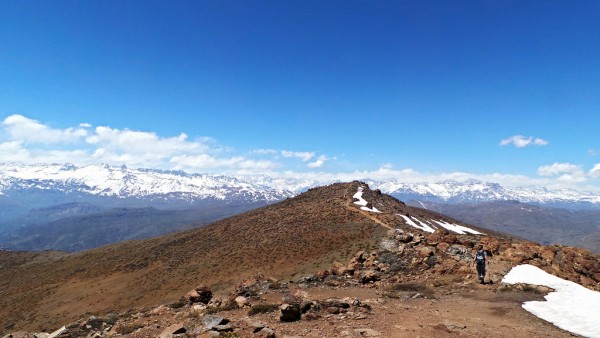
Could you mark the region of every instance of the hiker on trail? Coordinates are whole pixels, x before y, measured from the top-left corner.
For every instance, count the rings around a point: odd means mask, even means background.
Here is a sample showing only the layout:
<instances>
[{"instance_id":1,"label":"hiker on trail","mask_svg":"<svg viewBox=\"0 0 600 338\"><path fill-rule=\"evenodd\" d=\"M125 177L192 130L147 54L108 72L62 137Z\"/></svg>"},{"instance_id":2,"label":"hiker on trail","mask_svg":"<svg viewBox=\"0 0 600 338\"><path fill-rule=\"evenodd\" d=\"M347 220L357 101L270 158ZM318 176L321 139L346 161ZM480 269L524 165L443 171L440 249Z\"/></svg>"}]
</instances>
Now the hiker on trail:
<instances>
[{"instance_id":1,"label":"hiker on trail","mask_svg":"<svg viewBox=\"0 0 600 338\"><path fill-rule=\"evenodd\" d=\"M475 254L475 259L474 257L473 265L476 266L479 282L484 285L484 280L486 272L486 269L487 257L482 245L479 245Z\"/></svg>"}]
</instances>

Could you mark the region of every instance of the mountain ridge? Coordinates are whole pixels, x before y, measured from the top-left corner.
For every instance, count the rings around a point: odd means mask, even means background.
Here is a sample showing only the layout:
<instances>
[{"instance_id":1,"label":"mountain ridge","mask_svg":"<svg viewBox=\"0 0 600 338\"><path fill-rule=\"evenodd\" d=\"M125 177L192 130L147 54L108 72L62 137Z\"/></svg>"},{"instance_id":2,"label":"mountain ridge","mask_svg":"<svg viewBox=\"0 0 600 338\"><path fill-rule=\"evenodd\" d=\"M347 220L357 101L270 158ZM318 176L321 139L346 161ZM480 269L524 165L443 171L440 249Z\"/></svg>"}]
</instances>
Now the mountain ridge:
<instances>
[{"instance_id":1,"label":"mountain ridge","mask_svg":"<svg viewBox=\"0 0 600 338\"><path fill-rule=\"evenodd\" d=\"M314 188L295 197L221 220L199 228L149 239L123 242L73 254L23 253L36 259L16 266L12 263L0 264L0 285L3 293L0 302L0 318L4 318L3 326L12 321L23 325L57 325L66 318L76 319L86 311L99 311L120 310L172 300L194 285L199 280L217 290L231 287L240 279L260 272L282 278L292 278L327 267L336 261L348 261L356 251L377 249L380 240L393 227L402 227L419 232L419 228L407 224L399 214L424 222L438 221L447 225L458 224L484 231L439 214L407 206L394 198L369 189L363 183L353 182ZM382 213L363 210L354 197L360 187L365 187L362 198ZM44 316L38 316L29 324L27 319L36 311L44 311ZM99 299L97 294L99 288L105 290ZM70 306L57 306L56 301Z\"/></svg>"},{"instance_id":2,"label":"mountain ridge","mask_svg":"<svg viewBox=\"0 0 600 338\"><path fill-rule=\"evenodd\" d=\"M33 165L11 164L0 164L0 195L5 197L16 191L20 192L33 191L59 192L72 195L81 194L86 196L124 199L128 198L156 202L177 202L191 204L201 201L215 200L221 203L246 201L253 202L262 201L269 203L291 197L316 186L339 182L335 180L326 181L311 179L281 178L265 175L190 174L183 171L176 171L149 169L133 169L102 164L79 167L69 164L51 164ZM461 182L450 180L435 182L407 183L398 178L379 180L364 177L357 178L373 187L403 200L423 200L448 203L475 203L502 200L515 200L525 203L571 208L600 208L600 195L589 192L581 192L568 189L554 190L538 187L506 187L497 183L480 181L472 179Z\"/></svg>"},{"instance_id":3,"label":"mountain ridge","mask_svg":"<svg viewBox=\"0 0 600 338\"><path fill-rule=\"evenodd\" d=\"M271 314L261 317L280 334L298 334L309 337L339 336L348 318L356 324L367 322L391 337L412 337L419 332L427 336L474 335L516 332L506 329L512 325L526 325L536 318L523 315L520 301L542 298L542 294L496 284L513 267L520 264L532 264L556 275L595 290L600 290L600 259L587 250L560 246L544 246L511 236L464 223L430 210L411 207L393 197L355 181L310 189L297 196L212 223L204 227L144 240L123 242L77 253L43 252L0 252L0 330L52 331L64 325L63 337L108 337L123 333L126 337L159 336L166 326L179 323L196 335L210 329L198 327L198 318L209 319L214 311L233 319L234 326L222 329L244 332L244 303L236 296L245 295L254 304L264 303L262 290L270 290L269 302L294 302L292 290L301 296L309 293L323 303L298 324L288 324ZM489 285L476 285L472 271L473 249L483 244L494 264L489 273ZM207 306L190 306L181 295L191 295L207 288L216 293L229 293ZM479 319L460 325L449 325L447 320L460 324L477 313L464 312L465 304L491 315L485 318L497 318L493 327L483 327ZM393 320L412 313L414 318L435 318L436 322L413 326ZM546 323L543 329L536 325L534 336L569 336ZM370 304L362 315L339 309L341 302L351 303L355 312L363 303ZM336 297L334 301L322 298L323 293ZM524 328L521 336L531 336L531 330ZM170 312L166 322L159 314ZM357 295L361 300L343 300ZM516 316L502 316L516 311Z\"/></svg>"}]
</instances>

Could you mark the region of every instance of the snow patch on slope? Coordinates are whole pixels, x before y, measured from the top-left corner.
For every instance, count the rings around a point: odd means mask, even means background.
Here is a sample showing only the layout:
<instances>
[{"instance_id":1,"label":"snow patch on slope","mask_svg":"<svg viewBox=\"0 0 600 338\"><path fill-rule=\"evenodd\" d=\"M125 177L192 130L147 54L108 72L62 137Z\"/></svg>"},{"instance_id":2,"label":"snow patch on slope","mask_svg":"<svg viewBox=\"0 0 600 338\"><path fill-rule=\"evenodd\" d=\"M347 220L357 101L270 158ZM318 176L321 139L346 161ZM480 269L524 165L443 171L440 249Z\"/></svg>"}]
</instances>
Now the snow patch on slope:
<instances>
[{"instance_id":1,"label":"snow patch on slope","mask_svg":"<svg viewBox=\"0 0 600 338\"><path fill-rule=\"evenodd\" d=\"M354 203L361 206L361 210L363 210L372 212L381 213L381 211L380 211L373 206L372 208L367 208L368 202L362 197L363 193L363 188L359 187L357 192L352 197L358 200L354 202Z\"/></svg>"},{"instance_id":2,"label":"snow patch on slope","mask_svg":"<svg viewBox=\"0 0 600 338\"><path fill-rule=\"evenodd\" d=\"M412 226L423 231L425 231L431 233L435 232L435 229L424 223L415 218L420 224L421 225L418 225L410 218L404 215L400 214L395 214L403 218L407 224Z\"/></svg>"},{"instance_id":3,"label":"snow patch on slope","mask_svg":"<svg viewBox=\"0 0 600 338\"><path fill-rule=\"evenodd\" d=\"M590 290L576 283L559 278L531 265L526 264L514 267L501 281L508 284L522 283L545 286L556 290L545 296L546 301L528 301L522 305L524 309L541 318L567 331L588 337L600 337L600 292Z\"/></svg>"},{"instance_id":4,"label":"snow patch on slope","mask_svg":"<svg viewBox=\"0 0 600 338\"><path fill-rule=\"evenodd\" d=\"M454 232L458 234L465 234L469 233L470 234L482 235L484 234L473 229L461 225L448 223L449 222L433 220L434 222L438 224L442 227L450 231Z\"/></svg>"}]
</instances>

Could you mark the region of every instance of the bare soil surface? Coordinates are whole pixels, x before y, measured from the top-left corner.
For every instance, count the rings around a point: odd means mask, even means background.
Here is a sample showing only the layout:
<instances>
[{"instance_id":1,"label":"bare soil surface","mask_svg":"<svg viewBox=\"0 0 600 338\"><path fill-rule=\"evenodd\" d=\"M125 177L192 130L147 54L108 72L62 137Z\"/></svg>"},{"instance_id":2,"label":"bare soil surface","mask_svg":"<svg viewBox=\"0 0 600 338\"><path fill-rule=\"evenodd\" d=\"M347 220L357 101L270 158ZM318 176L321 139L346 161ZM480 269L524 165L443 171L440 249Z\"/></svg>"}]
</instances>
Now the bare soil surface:
<instances>
[{"instance_id":1,"label":"bare soil surface","mask_svg":"<svg viewBox=\"0 0 600 338\"><path fill-rule=\"evenodd\" d=\"M321 310L317 318L300 320L295 322L281 322L279 311L248 316L249 307L219 312L215 315L230 319L236 330L230 337L255 337L260 336L247 329L248 322L261 322L274 331L276 337L392 337L572 337L573 335L539 319L521 308L522 302L526 300L539 300L543 298L543 294L531 291L503 290L496 285L481 285L470 282L464 282L428 289L425 298L415 297L417 293L413 291L399 292L393 299L382 295L382 290L373 286L349 287L300 287L294 284L285 290L272 290L262 295L259 302L268 303L280 303L285 293L306 292L307 299L314 301L322 301L349 297L369 306L368 310L359 310L352 308L343 313L333 314ZM158 337L164 329L171 325L187 321L198 322L203 316L195 314L188 308L173 309L163 306L146 312L133 315L116 326L116 331L124 331L117 327L135 329L135 331L124 336L137 338ZM188 337L205 337L200 333Z\"/></svg>"}]
</instances>

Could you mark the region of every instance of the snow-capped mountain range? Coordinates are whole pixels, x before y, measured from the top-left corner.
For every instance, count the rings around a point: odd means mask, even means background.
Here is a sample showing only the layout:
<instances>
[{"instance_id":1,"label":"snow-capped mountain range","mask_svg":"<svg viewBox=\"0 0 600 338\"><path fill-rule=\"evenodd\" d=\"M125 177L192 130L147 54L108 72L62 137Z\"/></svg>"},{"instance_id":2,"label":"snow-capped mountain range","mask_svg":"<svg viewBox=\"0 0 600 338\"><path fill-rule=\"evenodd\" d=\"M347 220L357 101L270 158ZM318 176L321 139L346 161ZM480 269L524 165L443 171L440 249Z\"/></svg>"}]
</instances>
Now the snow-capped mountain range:
<instances>
[{"instance_id":1,"label":"snow-capped mountain range","mask_svg":"<svg viewBox=\"0 0 600 338\"><path fill-rule=\"evenodd\" d=\"M242 176L236 177L211 174L190 174L179 171L164 171L148 169L134 169L123 167L105 165L91 165L80 167L68 164L25 165L20 164L0 164L0 196L30 191L85 195L97 197L110 197L122 199L133 199L194 202L200 200L251 202L261 201L268 203L291 197L309 188L335 182L322 182L265 176ZM451 181L416 183L402 182L402 178L383 181L363 178L371 187L404 200L418 200L451 203L474 203L503 200L514 200L526 203L575 207L600 207L600 195L579 192L574 190L549 190L541 188L506 187L499 184L472 180L464 182Z\"/></svg>"},{"instance_id":2,"label":"snow-capped mountain range","mask_svg":"<svg viewBox=\"0 0 600 338\"><path fill-rule=\"evenodd\" d=\"M290 192L285 190L279 190L241 180L237 178L222 175L200 174L191 174L175 171L164 171L145 169L134 169L104 165L90 165L82 167L78 167L68 164L31 165L11 164L0 164L0 194L7 194L13 191L52 191L64 193L75 193L101 197L132 198L143 199L184 200L191 201L209 199L225 201L230 200L253 202L259 201L272 202L294 195Z\"/></svg>"},{"instance_id":3,"label":"snow-capped mountain range","mask_svg":"<svg viewBox=\"0 0 600 338\"><path fill-rule=\"evenodd\" d=\"M508 187L495 183L472 180L461 182L450 180L434 183L406 183L399 180L391 181L370 181L370 185L378 187L383 192L405 200L419 200L449 203L475 203L495 201L507 201L512 200L524 203L559 206L600 207L600 195L589 193L585 193L569 189L553 190L537 187Z\"/></svg>"}]
</instances>

